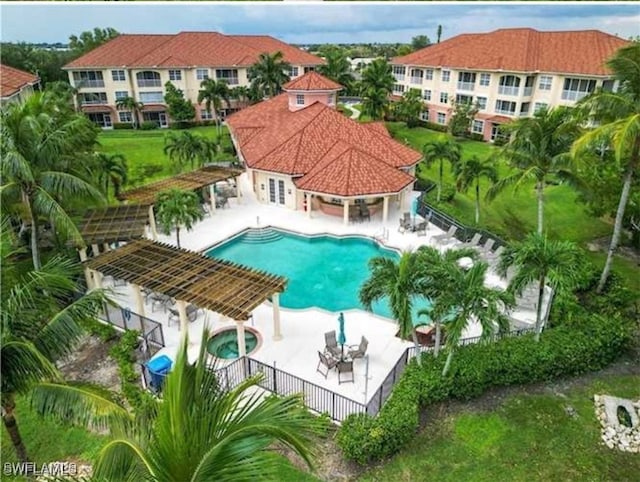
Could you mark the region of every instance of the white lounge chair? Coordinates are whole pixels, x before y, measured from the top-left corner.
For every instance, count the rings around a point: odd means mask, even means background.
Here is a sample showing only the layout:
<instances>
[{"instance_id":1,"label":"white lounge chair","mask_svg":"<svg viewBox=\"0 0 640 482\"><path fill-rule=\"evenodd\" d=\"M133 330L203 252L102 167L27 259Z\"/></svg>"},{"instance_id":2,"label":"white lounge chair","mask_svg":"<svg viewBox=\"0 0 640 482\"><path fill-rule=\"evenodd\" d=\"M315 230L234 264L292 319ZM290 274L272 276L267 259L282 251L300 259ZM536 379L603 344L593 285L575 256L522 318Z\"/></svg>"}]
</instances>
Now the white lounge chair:
<instances>
[{"instance_id":1,"label":"white lounge chair","mask_svg":"<svg viewBox=\"0 0 640 482\"><path fill-rule=\"evenodd\" d=\"M476 233L472 238L470 241L463 243L462 247L466 248L473 247L477 247L479 244L482 237L482 233Z\"/></svg>"},{"instance_id":2,"label":"white lounge chair","mask_svg":"<svg viewBox=\"0 0 640 482\"><path fill-rule=\"evenodd\" d=\"M495 243L495 240L491 238L490 237L480 249L481 253L486 256L487 255L491 252Z\"/></svg>"},{"instance_id":3,"label":"white lounge chair","mask_svg":"<svg viewBox=\"0 0 640 482\"><path fill-rule=\"evenodd\" d=\"M458 228L454 225L452 225L446 233L434 236L433 237L432 239L437 242L441 244L446 244L452 240L456 233Z\"/></svg>"}]
</instances>

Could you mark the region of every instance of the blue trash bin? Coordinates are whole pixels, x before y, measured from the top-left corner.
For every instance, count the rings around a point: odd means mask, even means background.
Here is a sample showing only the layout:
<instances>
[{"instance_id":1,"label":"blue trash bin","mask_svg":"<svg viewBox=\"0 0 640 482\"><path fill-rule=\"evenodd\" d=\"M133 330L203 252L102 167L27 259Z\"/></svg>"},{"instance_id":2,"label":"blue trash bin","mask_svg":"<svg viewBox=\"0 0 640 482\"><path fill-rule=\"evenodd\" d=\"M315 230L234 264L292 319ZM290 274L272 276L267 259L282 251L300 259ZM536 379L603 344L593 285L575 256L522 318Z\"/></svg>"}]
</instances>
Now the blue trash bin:
<instances>
[{"instance_id":1,"label":"blue trash bin","mask_svg":"<svg viewBox=\"0 0 640 482\"><path fill-rule=\"evenodd\" d=\"M164 379L171 369L172 363L171 359L167 355L162 355L147 362L146 366L151 376L151 384L154 389L159 392L161 390Z\"/></svg>"}]
</instances>

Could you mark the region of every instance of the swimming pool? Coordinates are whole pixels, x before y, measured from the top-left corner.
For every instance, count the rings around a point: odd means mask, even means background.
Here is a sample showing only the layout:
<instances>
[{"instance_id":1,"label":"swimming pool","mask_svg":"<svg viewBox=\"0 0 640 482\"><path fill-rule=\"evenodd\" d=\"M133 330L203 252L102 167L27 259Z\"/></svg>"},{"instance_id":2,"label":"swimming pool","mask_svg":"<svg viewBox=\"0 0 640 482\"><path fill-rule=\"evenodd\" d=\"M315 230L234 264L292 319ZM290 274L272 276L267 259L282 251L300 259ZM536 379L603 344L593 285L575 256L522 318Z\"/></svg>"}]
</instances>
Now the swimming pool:
<instances>
[{"instance_id":1,"label":"swimming pool","mask_svg":"<svg viewBox=\"0 0 640 482\"><path fill-rule=\"evenodd\" d=\"M364 309L358 298L359 289L369 275L368 261L375 256L384 256L397 259L399 255L396 251L382 247L372 239L359 236L337 237L324 235L318 236L305 236L274 228L262 228L249 230L207 251L206 255L231 261L279 275L285 276L289 280L286 291L280 296L280 303L283 307L297 309L317 307L334 312L352 309ZM387 301L383 301L373 305L373 312L384 317L392 318ZM420 300L421 308L426 306L428 300Z\"/></svg>"}]
</instances>

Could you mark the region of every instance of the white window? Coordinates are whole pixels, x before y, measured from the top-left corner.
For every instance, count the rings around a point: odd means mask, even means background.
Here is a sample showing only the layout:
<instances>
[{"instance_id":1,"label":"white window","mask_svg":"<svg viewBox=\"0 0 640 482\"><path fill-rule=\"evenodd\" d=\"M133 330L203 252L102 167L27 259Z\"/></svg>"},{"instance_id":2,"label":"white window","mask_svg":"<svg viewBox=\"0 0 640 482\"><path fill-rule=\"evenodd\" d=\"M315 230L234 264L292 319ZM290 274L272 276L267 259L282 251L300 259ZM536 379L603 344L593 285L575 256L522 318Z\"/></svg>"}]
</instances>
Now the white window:
<instances>
[{"instance_id":1,"label":"white window","mask_svg":"<svg viewBox=\"0 0 640 482\"><path fill-rule=\"evenodd\" d=\"M426 80L433 80L433 76L434 72L433 69L427 69L425 72L425 76Z\"/></svg>"},{"instance_id":2,"label":"white window","mask_svg":"<svg viewBox=\"0 0 640 482\"><path fill-rule=\"evenodd\" d=\"M482 134L484 130L484 121L480 120L473 120L471 129L473 133Z\"/></svg>"},{"instance_id":3,"label":"white window","mask_svg":"<svg viewBox=\"0 0 640 482\"><path fill-rule=\"evenodd\" d=\"M488 73L481 73L480 76L479 85L482 86L489 86L490 84L491 75Z\"/></svg>"},{"instance_id":4,"label":"white window","mask_svg":"<svg viewBox=\"0 0 640 482\"><path fill-rule=\"evenodd\" d=\"M334 104L334 94L328 94L327 97L327 104L332 105Z\"/></svg>"},{"instance_id":5,"label":"white window","mask_svg":"<svg viewBox=\"0 0 640 482\"><path fill-rule=\"evenodd\" d=\"M541 77L540 75L538 89L541 90L547 91L551 90L552 84L552 76L550 76L542 75Z\"/></svg>"},{"instance_id":6,"label":"white window","mask_svg":"<svg viewBox=\"0 0 640 482\"><path fill-rule=\"evenodd\" d=\"M529 111L530 107L530 102L523 102L521 105L520 111L520 115L523 116L527 115Z\"/></svg>"},{"instance_id":7,"label":"white window","mask_svg":"<svg viewBox=\"0 0 640 482\"><path fill-rule=\"evenodd\" d=\"M304 105L305 103L304 95L302 94L297 94L296 97L296 104L299 105Z\"/></svg>"},{"instance_id":8,"label":"white window","mask_svg":"<svg viewBox=\"0 0 640 482\"><path fill-rule=\"evenodd\" d=\"M197 80L205 80L209 78L209 70L207 69L198 69L197 68L196 73Z\"/></svg>"},{"instance_id":9,"label":"white window","mask_svg":"<svg viewBox=\"0 0 640 482\"><path fill-rule=\"evenodd\" d=\"M115 97L116 101L122 99L127 98L128 96L128 91L116 91L115 93Z\"/></svg>"},{"instance_id":10,"label":"white window","mask_svg":"<svg viewBox=\"0 0 640 482\"><path fill-rule=\"evenodd\" d=\"M457 94L456 93L456 98L455 100L456 104L472 104L473 100L473 97L469 95Z\"/></svg>"},{"instance_id":11,"label":"white window","mask_svg":"<svg viewBox=\"0 0 640 482\"><path fill-rule=\"evenodd\" d=\"M163 93L160 91L156 91L154 92L140 92L139 94L140 100L143 104L148 103L163 103L164 99L163 98Z\"/></svg>"},{"instance_id":12,"label":"white window","mask_svg":"<svg viewBox=\"0 0 640 482\"><path fill-rule=\"evenodd\" d=\"M534 105L534 113L535 113L543 109L547 109L548 108L548 104L547 103L537 102Z\"/></svg>"},{"instance_id":13,"label":"white window","mask_svg":"<svg viewBox=\"0 0 640 482\"><path fill-rule=\"evenodd\" d=\"M585 97L595 89L596 84L595 80L588 79L566 78L564 81L564 85L561 97L563 100L578 101Z\"/></svg>"},{"instance_id":14,"label":"white window","mask_svg":"<svg viewBox=\"0 0 640 482\"><path fill-rule=\"evenodd\" d=\"M396 80L404 80L405 74L405 67L403 66L393 66L392 69L393 74Z\"/></svg>"},{"instance_id":15,"label":"white window","mask_svg":"<svg viewBox=\"0 0 640 482\"><path fill-rule=\"evenodd\" d=\"M239 83L238 78L238 73L237 69L216 69L216 77L218 80L222 80L226 81L228 85L236 85Z\"/></svg>"},{"instance_id":16,"label":"white window","mask_svg":"<svg viewBox=\"0 0 640 482\"><path fill-rule=\"evenodd\" d=\"M125 71L123 70L112 70L111 72L113 81L125 81Z\"/></svg>"},{"instance_id":17,"label":"white window","mask_svg":"<svg viewBox=\"0 0 640 482\"><path fill-rule=\"evenodd\" d=\"M450 80L450 76L451 72L448 70L443 70L441 74L441 80L444 82L449 82Z\"/></svg>"},{"instance_id":18,"label":"white window","mask_svg":"<svg viewBox=\"0 0 640 482\"><path fill-rule=\"evenodd\" d=\"M132 113L128 111L124 111L126 112L119 112L119 122L122 123L131 123L133 119L132 118Z\"/></svg>"},{"instance_id":19,"label":"white window","mask_svg":"<svg viewBox=\"0 0 640 482\"><path fill-rule=\"evenodd\" d=\"M424 90L423 93L423 99L426 101L431 101L432 95L432 91L430 90Z\"/></svg>"},{"instance_id":20,"label":"white window","mask_svg":"<svg viewBox=\"0 0 640 482\"><path fill-rule=\"evenodd\" d=\"M77 71L73 72L74 86L81 88L87 88L104 87L103 75L101 71Z\"/></svg>"},{"instance_id":21,"label":"white window","mask_svg":"<svg viewBox=\"0 0 640 482\"><path fill-rule=\"evenodd\" d=\"M107 104L107 94L104 92L98 92L94 93L79 93L79 100L81 105L98 105Z\"/></svg>"},{"instance_id":22,"label":"white window","mask_svg":"<svg viewBox=\"0 0 640 482\"><path fill-rule=\"evenodd\" d=\"M400 84L394 84L393 88L393 92L396 93L401 94L405 92L405 86Z\"/></svg>"},{"instance_id":23,"label":"white window","mask_svg":"<svg viewBox=\"0 0 640 482\"><path fill-rule=\"evenodd\" d=\"M480 96L476 98L476 100L477 106L479 110L485 110L487 106L487 97L482 97Z\"/></svg>"},{"instance_id":24,"label":"white window","mask_svg":"<svg viewBox=\"0 0 640 482\"><path fill-rule=\"evenodd\" d=\"M447 124L446 123L446 114L444 113L437 113L437 123L443 125Z\"/></svg>"},{"instance_id":25,"label":"white window","mask_svg":"<svg viewBox=\"0 0 640 482\"><path fill-rule=\"evenodd\" d=\"M448 93L444 92L441 92L440 95L440 103L442 103L444 104L448 103Z\"/></svg>"},{"instance_id":26,"label":"white window","mask_svg":"<svg viewBox=\"0 0 640 482\"><path fill-rule=\"evenodd\" d=\"M514 115L516 110L516 102L501 100L496 100L496 105L495 109L496 113L501 114Z\"/></svg>"},{"instance_id":27,"label":"white window","mask_svg":"<svg viewBox=\"0 0 640 482\"><path fill-rule=\"evenodd\" d=\"M300 74L298 74L299 70L298 67L291 67L288 72L288 75L291 77L296 77Z\"/></svg>"},{"instance_id":28,"label":"white window","mask_svg":"<svg viewBox=\"0 0 640 482\"><path fill-rule=\"evenodd\" d=\"M213 115L212 112L205 110L207 109L202 109L200 112L200 118L203 120L209 120L213 119Z\"/></svg>"},{"instance_id":29,"label":"white window","mask_svg":"<svg viewBox=\"0 0 640 482\"><path fill-rule=\"evenodd\" d=\"M181 81L182 79L182 74L181 70L169 70L169 79L172 81Z\"/></svg>"},{"instance_id":30,"label":"white window","mask_svg":"<svg viewBox=\"0 0 640 482\"><path fill-rule=\"evenodd\" d=\"M424 71L421 69L411 69L410 74L411 79L410 80L412 84L421 84L423 80L424 75Z\"/></svg>"},{"instance_id":31,"label":"white window","mask_svg":"<svg viewBox=\"0 0 640 482\"><path fill-rule=\"evenodd\" d=\"M419 116L419 118L423 121L428 122L429 120L429 112L427 111L422 111Z\"/></svg>"}]
</instances>

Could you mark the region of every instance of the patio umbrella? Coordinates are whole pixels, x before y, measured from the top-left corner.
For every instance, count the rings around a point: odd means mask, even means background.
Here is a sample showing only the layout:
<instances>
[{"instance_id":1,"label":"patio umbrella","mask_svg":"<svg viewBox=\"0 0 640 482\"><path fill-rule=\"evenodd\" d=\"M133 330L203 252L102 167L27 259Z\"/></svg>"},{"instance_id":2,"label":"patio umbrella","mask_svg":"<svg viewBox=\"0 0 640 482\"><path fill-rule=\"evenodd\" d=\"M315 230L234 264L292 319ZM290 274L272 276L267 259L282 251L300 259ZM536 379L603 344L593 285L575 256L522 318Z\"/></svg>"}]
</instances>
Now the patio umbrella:
<instances>
[{"instance_id":1,"label":"patio umbrella","mask_svg":"<svg viewBox=\"0 0 640 482\"><path fill-rule=\"evenodd\" d=\"M419 199L417 196L413 201L411 207L411 213L413 218L413 222L415 225L415 219L418 212Z\"/></svg>"},{"instance_id":2,"label":"patio umbrella","mask_svg":"<svg viewBox=\"0 0 640 482\"><path fill-rule=\"evenodd\" d=\"M344 330L344 316L342 312L341 312L338 319L339 323L339 329L337 342L341 344L341 358L344 358L344 345L346 342L346 336Z\"/></svg>"}]
</instances>

